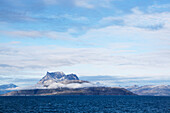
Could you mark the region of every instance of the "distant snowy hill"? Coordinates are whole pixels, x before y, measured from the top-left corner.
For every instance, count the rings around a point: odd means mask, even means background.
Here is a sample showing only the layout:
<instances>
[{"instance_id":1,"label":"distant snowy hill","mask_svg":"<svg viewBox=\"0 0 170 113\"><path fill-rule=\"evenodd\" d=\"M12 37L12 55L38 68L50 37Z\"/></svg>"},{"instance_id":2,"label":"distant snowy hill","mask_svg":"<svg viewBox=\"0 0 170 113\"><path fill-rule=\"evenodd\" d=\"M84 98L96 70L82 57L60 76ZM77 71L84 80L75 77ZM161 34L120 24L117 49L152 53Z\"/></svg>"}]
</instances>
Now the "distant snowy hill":
<instances>
[{"instance_id":1,"label":"distant snowy hill","mask_svg":"<svg viewBox=\"0 0 170 113\"><path fill-rule=\"evenodd\" d=\"M13 88L18 87L14 84L7 84L5 85L0 85L0 89L3 90L5 90L9 88Z\"/></svg>"},{"instance_id":2,"label":"distant snowy hill","mask_svg":"<svg viewBox=\"0 0 170 113\"><path fill-rule=\"evenodd\" d=\"M125 88L130 91L136 94L141 95L147 95L162 96L170 96L170 85L147 85L141 86L133 85L135 86L125 87Z\"/></svg>"},{"instance_id":3,"label":"distant snowy hill","mask_svg":"<svg viewBox=\"0 0 170 113\"><path fill-rule=\"evenodd\" d=\"M2 94L7 93L12 91L7 89L11 88L15 88L18 87L14 84L7 84L3 85L0 85L0 94Z\"/></svg>"}]
</instances>

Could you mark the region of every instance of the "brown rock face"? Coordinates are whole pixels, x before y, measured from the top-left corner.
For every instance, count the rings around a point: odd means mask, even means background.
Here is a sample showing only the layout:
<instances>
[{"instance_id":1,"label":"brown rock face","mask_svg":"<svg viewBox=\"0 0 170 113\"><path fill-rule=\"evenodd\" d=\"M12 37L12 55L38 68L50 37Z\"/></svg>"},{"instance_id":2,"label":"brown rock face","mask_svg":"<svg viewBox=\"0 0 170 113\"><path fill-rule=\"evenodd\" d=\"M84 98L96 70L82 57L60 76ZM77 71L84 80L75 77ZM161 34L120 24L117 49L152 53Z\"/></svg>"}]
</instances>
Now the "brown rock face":
<instances>
[{"instance_id":1,"label":"brown rock face","mask_svg":"<svg viewBox=\"0 0 170 113\"><path fill-rule=\"evenodd\" d=\"M40 89L26 90L14 91L6 94L0 95L3 96L35 96L52 95L135 95L135 94L123 88L119 88L105 87L90 87L86 88L78 88L74 89L66 88L48 89Z\"/></svg>"}]
</instances>

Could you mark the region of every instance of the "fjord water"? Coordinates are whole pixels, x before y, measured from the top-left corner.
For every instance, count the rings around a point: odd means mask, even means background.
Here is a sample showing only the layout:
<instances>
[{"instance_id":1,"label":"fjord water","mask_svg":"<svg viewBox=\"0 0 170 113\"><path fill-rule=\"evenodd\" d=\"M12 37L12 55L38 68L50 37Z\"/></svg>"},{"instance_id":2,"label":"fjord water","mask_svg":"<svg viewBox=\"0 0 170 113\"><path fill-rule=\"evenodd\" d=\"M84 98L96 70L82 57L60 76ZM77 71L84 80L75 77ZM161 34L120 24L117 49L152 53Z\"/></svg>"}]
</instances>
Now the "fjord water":
<instances>
[{"instance_id":1,"label":"fjord water","mask_svg":"<svg viewBox=\"0 0 170 113\"><path fill-rule=\"evenodd\" d=\"M58 112L65 113L63 112L74 113L82 113L86 112L95 113L93 112L102 113L170 113L170 97L152 96L27 96L23 97L21 96L15 97L10 96L12 97L0 97L0 113L39 113Z\"/></svg>"}]
</instances>

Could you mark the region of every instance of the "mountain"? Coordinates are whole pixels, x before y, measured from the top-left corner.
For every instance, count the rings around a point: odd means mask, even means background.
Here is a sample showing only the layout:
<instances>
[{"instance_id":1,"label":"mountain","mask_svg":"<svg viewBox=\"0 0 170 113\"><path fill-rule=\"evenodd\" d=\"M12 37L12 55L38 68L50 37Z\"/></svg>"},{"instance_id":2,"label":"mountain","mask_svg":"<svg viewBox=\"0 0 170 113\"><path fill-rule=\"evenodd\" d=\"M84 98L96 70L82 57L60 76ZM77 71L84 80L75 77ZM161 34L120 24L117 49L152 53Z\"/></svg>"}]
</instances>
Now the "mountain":
<instances>
[{"instance_id":1,"label":"mountain","mask_svg":"<svg viewBox=\"0 0 170 113\"><path fill-rule=\"evenodd\" d=\"M7 84L3 85L0 85L0 94L4 94L10 92L12 91L7 89L11 88L15 88L18 87L14 84Z\"/></svg>"},{"instance_id":2,"label":"mountain","mask_svg":"<svg viewBox=\"0 0 170 113\"><path fill-rule=\"evenodd\" d=\"M68 81L73 80L79 80L79 79L76 74L70 74L66 75L62 72L50 72L52 73L48 72L47 73L38 83L39 84L49 85L50 84L54 82Z\"/></svg>"},{"instance_id":3,"label":"mountain","mask_svg":"<svg viewBox=\"0 0 170 113\"><path fill-rule=\"evenodd\" d=\"M135 86L125 87L125 88L130 91L131 91L136 94L141 95L145 95L160 96L170 96L170 85L147 85L141 86L133 85Z\"/></svg>"},{"instance_id":4,"label":"mountain","mask_svg":"<svg viewBox=\"0 0 170 113\"><path fill-rule=\"evenodd\" d=\"M76 88L76 86L79 87L88 86L93 85L87 81L79 80L79 79L76 74L69 74L67 75L62 72L47 72L45 76L36 84L36 88L38 85L38 87L45 88L54 88L63 87L67 87L72 88L72 87Z\"/></svg>"},{"instance_id":5,"label":"mountain","mask_svg":"<svg viewBox=\"0 0 170 113\"><path fill-rule=\"evenodd\" d=\"M0 85L0 89L3 90L5 90L9 88L13 88L18 87L14 84L6 84L4 85Z\"/></svg>"},{"instance_id":6,"label":"mountain","mask_svg":"<svg viewBox=\"0 0 170 113\"><path fill-rule=\"evenodd\" d=\"M107 87L88 87L84 88L64 88L48 89L40 89L26 90L14 91L6 94L0 95L3 96L33 96L50 95L135 95L135 94L123 88L119 88Z\"/></svg>"}]
</instances>

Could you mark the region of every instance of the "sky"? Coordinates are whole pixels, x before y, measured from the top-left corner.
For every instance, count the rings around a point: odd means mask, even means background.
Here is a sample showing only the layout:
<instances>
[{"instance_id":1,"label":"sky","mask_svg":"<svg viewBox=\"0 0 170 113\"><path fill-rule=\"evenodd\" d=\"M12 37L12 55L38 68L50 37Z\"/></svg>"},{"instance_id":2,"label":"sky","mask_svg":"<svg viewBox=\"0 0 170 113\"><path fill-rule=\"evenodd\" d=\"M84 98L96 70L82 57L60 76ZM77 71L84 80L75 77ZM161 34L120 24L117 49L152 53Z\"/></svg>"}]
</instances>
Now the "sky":
<instances>
[{"instance_id":1,"label":"sky","mask_svg":"<svg viewBox=\"0 0 170 113\"><path fill-rule=\"evenodd\" d=\"M56 71L62 71L66 73L74 73L83 79L93 81L98 81L101 83L109 85L127 85L162 84L170 84L170 0L0 0L0 84L14 83L21 86L34 84L45 75L47 71L51 72Z\"/></svg>"}]
</instances>

